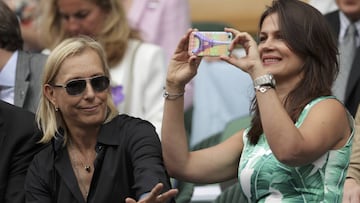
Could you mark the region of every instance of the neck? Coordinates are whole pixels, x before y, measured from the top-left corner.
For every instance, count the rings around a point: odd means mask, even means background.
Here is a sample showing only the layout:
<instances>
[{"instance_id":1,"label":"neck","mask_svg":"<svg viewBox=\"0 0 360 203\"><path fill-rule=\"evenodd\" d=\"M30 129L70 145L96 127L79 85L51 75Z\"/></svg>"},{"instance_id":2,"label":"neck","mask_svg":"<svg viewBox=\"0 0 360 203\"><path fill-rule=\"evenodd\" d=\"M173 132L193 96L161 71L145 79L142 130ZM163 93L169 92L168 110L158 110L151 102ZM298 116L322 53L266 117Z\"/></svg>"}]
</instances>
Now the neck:
<instances>
[{"instance_id":1,"label":"neck","mask_svg":"<svg viewBox=\"0 0 360 203\"><path fill-rule=\"evenodd\" d=\"M70 146L77 149L82 152L89 150L94 150L96 145L96 137L86 136L73 136L73 135L69 137L69 141L68 142Z\"/></svg>"},{"instance_id":2,"label":"neck","mask_svg":"<svg viewBox=\"0 0 360 203\"><path fill-rule=\"evenodd\" d=\"M97 140L98 130L85 131L79 130L71 130L69 133L69 138L68 142L75 148L76 148L80 151L94 150Z\"/></svg>"},{"instance_id":3,"label":"neck","mask_svg":"<svg viewBox=\"0 0 360 203\"><path fill-rule=\"evenodd\" d=\"M0 48L0 71L2 70L5 65L9 60L14 52L8 51L4 49Z\"/></svg>"}]
</instances>

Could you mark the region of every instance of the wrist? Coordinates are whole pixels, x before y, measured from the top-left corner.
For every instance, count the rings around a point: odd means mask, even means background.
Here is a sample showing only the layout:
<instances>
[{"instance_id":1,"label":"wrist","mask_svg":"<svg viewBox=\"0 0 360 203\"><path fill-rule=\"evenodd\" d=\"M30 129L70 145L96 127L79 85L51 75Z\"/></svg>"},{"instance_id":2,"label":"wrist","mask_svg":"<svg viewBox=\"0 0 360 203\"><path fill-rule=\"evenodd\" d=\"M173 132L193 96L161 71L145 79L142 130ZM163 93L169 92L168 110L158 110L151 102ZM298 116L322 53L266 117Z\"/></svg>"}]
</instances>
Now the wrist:
<instances>
[{"instance_id":1,"label":"wrist","mask_svg":"<svg viewBox=\"0 0 360 203\"><path fill-rule=\"evenodd\" d=\"M259 92L264 93L268 90L272 88L275 88L276 83L274 78L272 74L267 73L267 74L262 75L258 77L253 80L254 89Z\"/></svg>"},{"instance_id":2,"label":"wrist","mask_svg":"<svg viewBox=\"0 0 360 203\"><path fill-rule=\"evenodd\" d=\"M185 92L184 90L182 91L178 91L174 92L170 91L171 92L167 91L166 87L162 88L164 89L163 96L166 100L175 100L179 98L184 96Z\"/></svg>"},{"instance_id":3,"label":"wrist","mask_svg":"<svg viewBox=\"0 0 360 203\"><path fill-rule=\"evenodd\" d=\"M252 79L252 80L256 79L256 78L261 76L267 74L268 72L263 66L260 60L256 60L251 62L253 62L253 64L249 66L251 67L246 71L249 74Z\"/></svg>"},{"instance_id":4,"label":"wrist","mask_svg":"<svg viewBox=\"0 0 360 203\"><path fill-rule=\"evenodd\" d=\"M166 91L172 93L178 93L185 92L185 85L183 85L176 83L168 81L167 81L165 86L164 89Z\"/></svg>"},{"instance_id":5,"label":"wrist","mask_svg":"<svg viewBox=\"0 0 360 203\"><path fill-rule=\"evenodd\" d=\"M253 71L250 75L250 77L253 79L251 80L255 80L255 79L264 75L269 74L269 72L264 70L256 70L258 71Z\"/></svg>"}]
</instances>

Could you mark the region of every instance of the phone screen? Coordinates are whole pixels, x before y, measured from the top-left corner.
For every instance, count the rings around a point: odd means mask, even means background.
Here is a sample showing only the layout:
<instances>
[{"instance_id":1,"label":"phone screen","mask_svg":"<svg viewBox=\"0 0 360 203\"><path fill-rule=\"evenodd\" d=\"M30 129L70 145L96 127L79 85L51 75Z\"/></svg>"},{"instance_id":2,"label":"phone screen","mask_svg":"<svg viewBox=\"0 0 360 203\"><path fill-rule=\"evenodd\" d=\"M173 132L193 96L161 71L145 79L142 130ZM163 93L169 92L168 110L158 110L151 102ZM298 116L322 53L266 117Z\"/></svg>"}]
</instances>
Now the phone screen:
<instances>
[{"instance_id":1,"label":"phone screen","mask_svg":"<svg viewBox=\"0 0 360 203\"><path fill-rule=\"evenodd\" d=\"M231 33L229 32L192 32L190 36L189 45L189 54L191 55L204 56L215 56L228 55L230 54L229 47L230 44L232 39L233 38Z\"/></svg>"}]
</instances>

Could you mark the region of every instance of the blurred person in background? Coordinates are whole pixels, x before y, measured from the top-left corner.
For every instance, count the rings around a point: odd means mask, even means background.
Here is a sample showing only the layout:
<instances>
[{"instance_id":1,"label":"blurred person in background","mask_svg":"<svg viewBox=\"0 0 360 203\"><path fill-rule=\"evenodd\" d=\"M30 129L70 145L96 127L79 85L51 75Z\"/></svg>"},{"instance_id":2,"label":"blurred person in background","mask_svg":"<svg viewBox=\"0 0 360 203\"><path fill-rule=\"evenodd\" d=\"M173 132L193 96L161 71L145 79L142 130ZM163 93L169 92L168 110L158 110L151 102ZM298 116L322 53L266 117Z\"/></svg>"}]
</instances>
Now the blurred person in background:
<instances>
[{"instance_id":1,"label":"blurred person in background","mask_svg":"<svg viewBox=\"0 0 360 203\"><path fill-rule=\"evenodd\" d=\"M115 104L119 112L142 118L149 121L155 126L158 133L160 133L162 119L163 105L162 93L164 82L166 68L163 50L159 46L144 42L139 37L139 33L135 31L130 27L123 7L119 0L48 0L45 5L43 16L41 17L43 38L47 48L52 49L63 40L69 37L81 35L86 35L91 37L101 43L105 50L107 59L110 69L111 81L110 83Z\"/></svg>"},{"instance_id":2,"label":"blurred person in background","mask_svg":"<svg viewBox=\"0 0 360 203\"><path fill-rule=\"evenodd\" d=\"M336 0L336 3L339 9L325 15L325 17L328 21L332 29L334 37L338 43L340 57L339 58L340 69L339 74L333 86L334 95L344 103L346 107L354 117L360 102L360 52L359 48L360 42L360 0Z\"/></svg>"},{"instance_id":3,"label":"blurred person in background","mask_svg":"<svg viewBox=\"0 0 360 203\"><path fill-rule=\"evenodd\" d=\"M182 0L120 0L126 9L129 22L131 27L139 31L141 38L146 42L153 43L160 46L165 52L165 63L168 64L172 56L179 41L183 35L191 26L189 2ZM184 107L185 112L193 105L193 92L194 86L193 82L189 82L186 87Z\"/></svg>"},{"instance_id":4,"label":"blurred person in background","mask_svg":"<svg viewBox=\"0 0 360 203\"><path fill-rule=\"evenodd\" d=\"M327 2L334 4L337 9L331 12L327 12L325 16L332 28L334 38L335 38L338 44L340 55L340 65L342 61L349 62L348 65L340 66L340 77L343 77L343 80L338 80L333 88L338 89L337 93L342 98L344 103L355 118L356 130L350 162L346 180L345 180L343 196L343 203L360 202L360 140L359 135L360 115L358 107L360 100L360 55L359 46L360 40L359 36L360 26L360 1L356 0L335 0ZM346 35L349 33L350 25L353 25L355 35L352 36L351 46L342 50L341 48L346 42ZM351 58L342 58L340 54L353 54Z\"/></svg>"},{"instance_id":5,"label":"blurred person in background","mask_svg":"<svg viewBox=\"0 0 360 203\"><path fill-rule=\"evenodd\" d=\"M208 57L203 59L199 65L198 75L193 79L194 83L193 117L192 120L190 145L193 146L205 139L224 130L227 124L233 120L242 117L250 116L250 111L251 99L254 95L254 91L252 87L252 81L248 74L245 73L234 68L234 66L219 59L212 59L215 57ZM242 49L232 50L232 54L236 54L240 56L244 56L246 52ZM234 85L238 88L233 89Z\"/></svg>"},{"instance_id":6,"label":"blurred person in background","mask_svg":"<svg viewBox=\"0 0 360 203\"><path fill-rule=\"evenodd\" d=\"M125 6L131 27L139 31L141 37L144 41L156 44L163 48L166 54L166 65L169 62L179 41L183 35L191 26L189 3L188 1L178 0L121 0Z\"/></svg>"},{"instance_id":7,"label":"blurred person in background","mask_svg":"<svg viewBox=\"0 0 360 203\"><path fill-rule=\"evenodd\" d=\"M33 53L23 50L23 40L21 35L21 31L18 19L13 11L2 1L0 1L0 99L9 103L23 108L32 112L35 112L37 108L40 96L41 87L40 81L41 75L47 56L39 53Z\"/></svg>"},{"instance_id":8,"label":"blurred person in background","mask_svg":"<svg viewBox=\"0 0 360 203\"><path fill-rule=\"evenodd\" d=\"M324 14L337 10L338 8L336 3L335 0L309 0L308 3L317 9L322 13Z\"/></svg>"},{"instance_id":9,"label":"blurred person in background","mask_svg":"<svg viewBox=\"0 0 360 203\"><path fill-rule=\"evenodd\" d=\"M35 52L40 52L44 48L44 44L42 42L41 38L39 37L40 33L39 26L39 18L41 14L42 5L44 0L2 0L14 11L17 16L20 22L22 37L24 40L24 50L27 50Z\"/></svg>"}]
</instances>

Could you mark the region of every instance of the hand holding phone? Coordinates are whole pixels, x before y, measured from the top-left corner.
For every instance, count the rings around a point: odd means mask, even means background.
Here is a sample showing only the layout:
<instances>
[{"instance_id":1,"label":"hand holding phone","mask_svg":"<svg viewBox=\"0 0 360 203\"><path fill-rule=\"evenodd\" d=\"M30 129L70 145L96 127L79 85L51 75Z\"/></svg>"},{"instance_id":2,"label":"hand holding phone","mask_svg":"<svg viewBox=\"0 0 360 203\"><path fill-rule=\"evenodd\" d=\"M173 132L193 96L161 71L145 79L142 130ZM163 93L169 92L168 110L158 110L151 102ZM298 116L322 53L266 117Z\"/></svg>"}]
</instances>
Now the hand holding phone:
<instances>
[{"instance_id":1,"label":"hand holding phone","mask_svg":"<svg viewBox=\"0 0 360 203\"><path fill-rule=\"evenodd\" d=\"M190 34L189 45L189 55L206 56L213 56L230 55L229 46L233 38L232 33L228 32L193 32Z\"/></svg>"}]
</instances>

